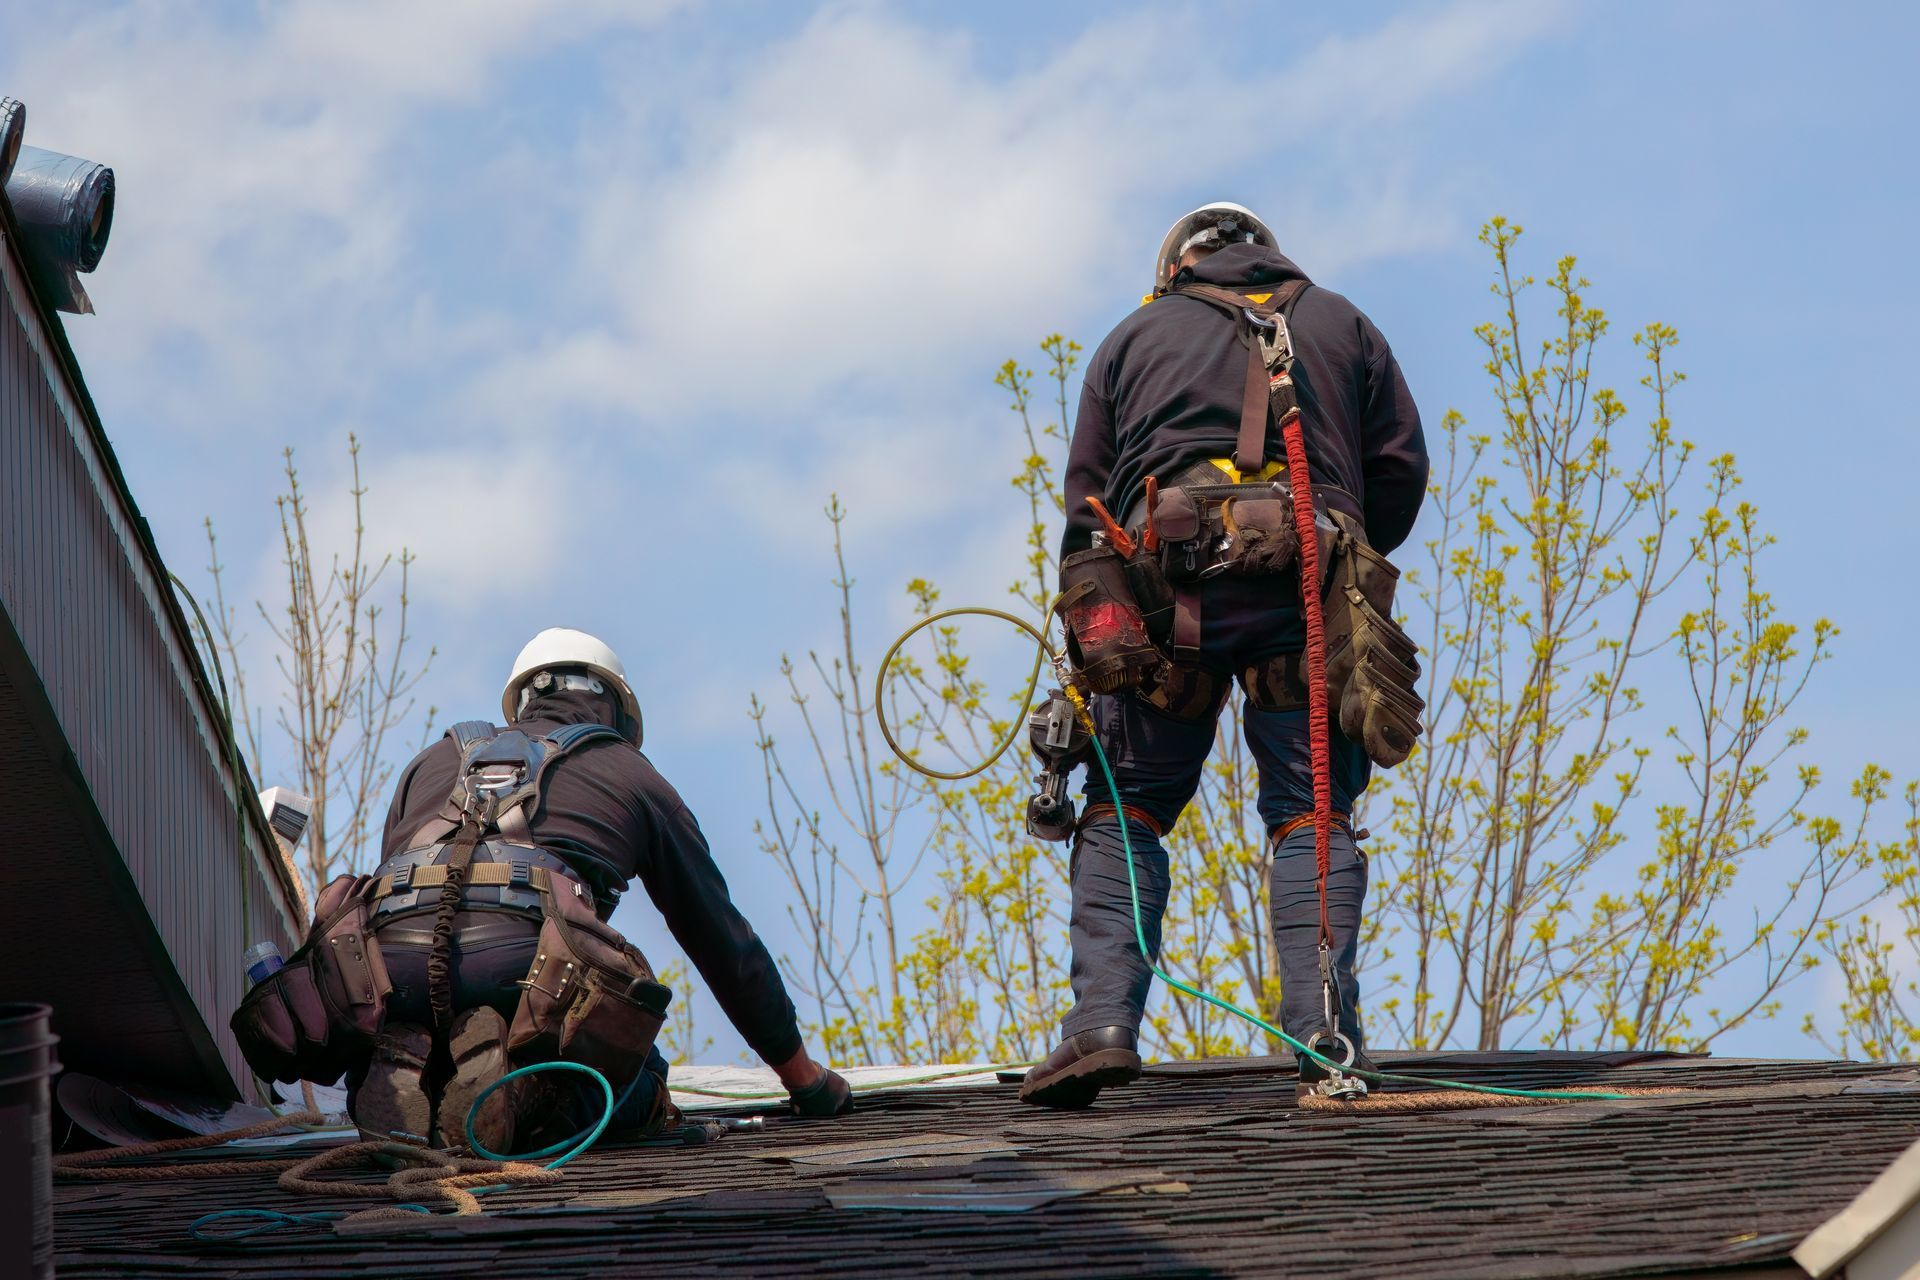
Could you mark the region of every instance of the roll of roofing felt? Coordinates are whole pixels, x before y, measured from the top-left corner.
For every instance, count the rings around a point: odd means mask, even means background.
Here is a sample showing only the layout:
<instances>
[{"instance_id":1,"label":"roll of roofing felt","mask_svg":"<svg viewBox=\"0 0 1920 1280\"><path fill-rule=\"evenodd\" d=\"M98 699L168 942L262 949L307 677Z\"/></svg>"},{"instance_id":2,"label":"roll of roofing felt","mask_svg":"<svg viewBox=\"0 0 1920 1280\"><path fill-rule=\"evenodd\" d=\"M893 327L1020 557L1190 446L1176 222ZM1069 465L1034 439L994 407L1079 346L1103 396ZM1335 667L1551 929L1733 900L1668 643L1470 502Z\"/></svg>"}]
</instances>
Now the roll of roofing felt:
<instances>
[{"instance_id":1,"label":"roll of roofing felt","mask_svg":"<svg viewBox=\"0 0 1920 1280\"><path fill-rule=\"evenodd\" d=\"M12 98L0 97L0 186L4 186L16 160L23 143L25 116L25 105Z\"/></svg>"},{"instance_id":2,"label":"roll of roofing felt","mask_svg":"<svg viewBox=\"0 0 1920 1280\"><path fill-rule=\"evenodd\" d=\"M111 169L91 161L24 145L4 187L21 229L22 247L35 280L55 308L89 314L93 308L76 274L94 270L103 255L111 229L114 207L114 177Z\"/></svg>"}]
</instances>

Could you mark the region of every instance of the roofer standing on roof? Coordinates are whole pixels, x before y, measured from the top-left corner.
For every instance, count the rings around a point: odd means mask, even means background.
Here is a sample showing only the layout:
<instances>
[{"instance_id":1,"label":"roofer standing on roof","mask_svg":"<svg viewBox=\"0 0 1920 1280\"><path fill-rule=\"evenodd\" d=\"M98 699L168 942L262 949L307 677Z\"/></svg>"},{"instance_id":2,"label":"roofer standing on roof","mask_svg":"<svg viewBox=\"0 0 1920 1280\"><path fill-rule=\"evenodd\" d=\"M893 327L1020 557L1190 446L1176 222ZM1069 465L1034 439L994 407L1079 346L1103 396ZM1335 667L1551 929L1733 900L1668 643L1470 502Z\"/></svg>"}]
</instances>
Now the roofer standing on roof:
<instances>
[{"instance_id":1,"label":"roofer standing on roof","mask_svg":"<svg viewBox=\"0 0 1920 1280\"><path fill-rule=\"evenodd\" d=\"M617 657L594 636L553 628L535 637L517 658L501 699L509 727L464 722L411 761L399 780L385 827L384 860L372 877L341 878L322 895L310 944L282 973L315 969L319 991L346 990L349 999L327 1001L336 1040L361 1046L346 1061L300 1039L283 1062L247 1010L265 1003L250 996L234 1023L258 1071L284 1079L350 1077L350 1113L368 1136L404 1135L443 1146L466 1145L466 1120L480 1094L514 1067L557 1058L595 1066L623 1096L611 1131L652 1131L668 1119L667 1065L652 1045L671 993L657 983L643 956L604 923L631 880L639 879L673 935L751 1048L777 1071L797 1115L833 1116L852 1105L847 1083L809 1057L774 959L735 906L693 815L641 750L641 710ZM605 1103L599 1087L572 1073L549 1073L517 1079L488 1097L475 1119L475 1136L492 1152L524 1150L574 1135L596 1120Z\"/></svg>"},{"instance_id":2,"label":"roofer standing on roof","mask_svg":"<svg viewBox=\"0 0 1920 1280\"><path fill-rule=\"evenodd\" d=\"M1152 977L1137 945L1116 805L1124 806L1135 854L1146 937L1157 954L1170 876L1164 838L1195 793L1215 735L1215 722L1236 678L1246 693L1245 734L1259 774L1258 807L1269 838L1272 923L1283 985L1281 1025L1304 1041L1334 1022L1358 1053L1362 1035L1353 965L1367 873L1348 820L1375 761L1397 763L1418 733L1415 650L1390 622L1392 571L1381 557L1408 537L1423 498L1429 466L1417 409L1383 335L1347 298L1312 285L1250 210L1220 202L1176 222L1157 259L1155 297L1116 326L1088 363L1067 469L1061 605L1077 665L1095 691L1091 715L1119 787L1117 797L1094 770L1072 857L1072 1008L1062 1023L1063 1043L1025 1078L1023 1100L1068 1109L1140 1074L1137 1032ZM1314 529L1327 627L1331 794L1336 821L1328 852L1327 927L1322 929L1312 817L1314 805L1299 562L1299 529ZM1296 399L1315 508L1306 524L1295 522L1280 417L1292 420ZM1303 1079L1326 1074L1308 1059Z\"/></svg>"}]
</instances>

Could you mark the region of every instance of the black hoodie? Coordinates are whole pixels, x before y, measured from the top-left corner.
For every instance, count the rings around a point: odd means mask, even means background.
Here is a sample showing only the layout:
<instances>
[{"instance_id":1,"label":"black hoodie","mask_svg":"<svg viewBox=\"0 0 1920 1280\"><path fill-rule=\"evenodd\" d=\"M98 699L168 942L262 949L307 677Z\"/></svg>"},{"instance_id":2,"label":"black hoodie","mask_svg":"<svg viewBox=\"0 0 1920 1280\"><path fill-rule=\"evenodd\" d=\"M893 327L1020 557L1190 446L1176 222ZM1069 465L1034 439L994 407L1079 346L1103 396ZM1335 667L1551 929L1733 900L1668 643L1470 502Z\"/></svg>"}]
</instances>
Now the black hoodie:
<instances>
[{"instance_id":1,"label":"black hoodie","mask_svg":"<svg viewBox=\"0 0 1920 1280\"><path fill-rule=\"evenodd\" d=\"M795 1013L774 960L730 897L727 884L691 811L643 753L626 744L609 740L580 747L549 772L542 801L529 822L535 842L567 862L606 904L637 877L678 943L750 1047L768 1063L782 1063L803 1047ZM450 735L422 751L403 771L390 808L383 844L385 858L407 850L410 838L444 806L457 774L460 751ZM611 724L616 709L610 696L569 689L530 700L513 726L537 737L573 723Z\"/></svg>"},{"instance_id":2,"label":"black hoodie","mask_svg":"<svg viewBox=\"0 0 1920 1280\"><path fill-rule=\"evenodd\" d=\"M1231 320L1217 308L1192 298L1168 294L1138 309L1115 327L1088 362L1065 478L1066 524L1061 556L1086 549L1100 524L1084 499L1096 495L1119 517L1140 498L1149 475L1166 482L1197 461L1233 455L1242 408L1248 356ZM1326 492L1327 500L1364 520L1370 543L1384 553L1400 545L1410 532L1424 495L1429 466L1418 411L1385 339L1369 319L1340 294L1311 286L1295 301L1290 318L1304 433L1314 483L1346 492ZM1275 250L1242 243L1216 252L1187 269L1182 278L1232 289L1305 278L1297 266ZM1278 431L1269 426L1268 461L1285 457Z\"/></svg>"}]
</instances>

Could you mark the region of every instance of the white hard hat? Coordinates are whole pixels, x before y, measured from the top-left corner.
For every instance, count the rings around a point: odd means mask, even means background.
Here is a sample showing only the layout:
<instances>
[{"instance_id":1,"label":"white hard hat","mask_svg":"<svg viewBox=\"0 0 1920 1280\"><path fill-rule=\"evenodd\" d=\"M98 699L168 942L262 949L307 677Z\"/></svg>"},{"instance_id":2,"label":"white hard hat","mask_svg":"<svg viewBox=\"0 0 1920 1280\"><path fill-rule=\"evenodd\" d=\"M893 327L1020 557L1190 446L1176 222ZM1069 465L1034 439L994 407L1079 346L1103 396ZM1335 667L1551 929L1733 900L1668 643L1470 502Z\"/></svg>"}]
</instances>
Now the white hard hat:
<instances>
[{"instance_id":1,"label":"white hard hat","mask_svg":"<svg viewBox=\"0 0 1920 1280\"><path fill-rule=\"evenodd\" d=\"M615 694L623 710L634 722L636 743L640 738L641 713L637 698L627 679L620 659L604 642L585 632L564 628L549 628L539 633L525 645L516 658L502 695L502 709L509 723L517 717L526 699L527 685L540 672L564 668L582 668L603 680Z\"/></svg>"},{"instance_id":2,"label":"white hard hat","mask_svg":"<svg viewBox=\"0 0 1920 1280\"><path fill-rule=\"evenodd\" d=\"M1197 246L1219 247L1225 244L1247 242L1277 249L1277 243L1271 231L1260 218L1244 206L1229 201L1217 201L1201 206L1176 221L1163 241L1156 261L1154 287L1157 293L1166 287L1169 268L1190 249Z\"/></svg>"}]
</instances>

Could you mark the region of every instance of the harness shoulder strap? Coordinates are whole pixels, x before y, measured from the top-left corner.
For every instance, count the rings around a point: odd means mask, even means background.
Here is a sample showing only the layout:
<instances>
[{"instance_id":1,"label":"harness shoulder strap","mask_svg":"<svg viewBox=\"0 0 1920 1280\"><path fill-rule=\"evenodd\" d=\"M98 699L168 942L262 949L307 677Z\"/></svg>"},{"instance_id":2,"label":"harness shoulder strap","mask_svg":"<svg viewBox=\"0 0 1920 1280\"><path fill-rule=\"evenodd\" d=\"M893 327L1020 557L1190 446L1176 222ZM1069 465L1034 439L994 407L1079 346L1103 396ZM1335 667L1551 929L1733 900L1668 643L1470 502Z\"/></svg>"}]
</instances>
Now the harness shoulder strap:
<instances>
[{"instance_id":1,"label":"harness shoulder strap","mask_svg":"<svg viewBox=\"0 0 1920 1280\"><path fill-rule=\"evenodd\" d=\"M1264 466L1269 426L1298 408L1290 371L1294 353L1288 324L1294 304L1311 284L1305 279L1293 279L1276 286L1257 302L1258 286L1238 291L1201 283L1188 283L1169 292L1190 297L1226 312L1235 323L1237 336L1248 346L1249 355L1234 462L1241 474L1258 474Z\"/></svg>"},{"instance_id":2,"label":"harness shoulder strap","mask_svg":"<svg viewBox=\"0 0 1920 1280\"><path fill-rule=\"evenodd\" d=\"M564 725L541 740L541 758L513 804L503 811L500 820L501 833L516 844L534 844L530 829L530 819L542 803L548 772L558 761L584 745L608 739L626 741L625 737L610 726L589 723Z\"/></svg>"},{"instance_id":3,"label":"harness shoulder strap","mask_svg":"<svg viewBox=\"0 0 1920 1280\"><path fill-rule=\"evenodd\" d=\"M457 723L450 727L445 736L453 738L458 756L455 784L441 810L419 827L404 847L410 850L444 842L459 830L461 825L463 786L468 761L475 747L493 739L495 728L489 721L470 720Z\"/></svg>"},{"instance_id":4,"label":"harness shoulder strap","mask_svg":"<svg viewBox=\"0 0 1920 1280\"><path fill-rule=\"evenodd\" d=\"M561 755L586 742L612 738L624 740L624 736L612 727L598 724L569 724L560 728L547 737Z\"/></svg>"},{"instance_id":5,"label":"harness shoulder strap","mask_svg":"<svg viewBox=\"0 0 1920 1280\"><path fill-rule=\"evenodd\" d=\"M534 739L513 728L501 733L487 721L466 721L449 730L460 752L454 785L442 810L420 827L406 846L412 850L447 841L462 830L469 775L489 744L499 743L498 755L517 755L528 763L527 776L513 794L503 798L496 820L488 825L513 844L534 845L529 823L543 798L547 772L558 759L589 743L605 740L627 740L618 730L602 724L567 724L544 738Z\"/></svg>"},{"instance_id":6,"label":"harness shoulder strap","mask_svg":"<svg viewBox=\"0 0 1920 1280\"><path fill-rule=\"evenodd\" d=\"M464 758L472 746L491 739L495 734L494 726L490 722L474 720L456 723L449 731L450 736L454 736L459 751Z\"/></svg>"}]
</instances>

